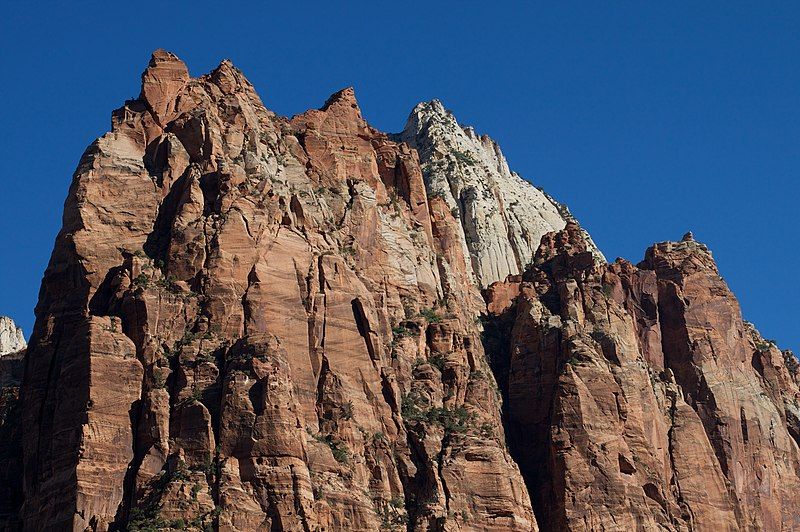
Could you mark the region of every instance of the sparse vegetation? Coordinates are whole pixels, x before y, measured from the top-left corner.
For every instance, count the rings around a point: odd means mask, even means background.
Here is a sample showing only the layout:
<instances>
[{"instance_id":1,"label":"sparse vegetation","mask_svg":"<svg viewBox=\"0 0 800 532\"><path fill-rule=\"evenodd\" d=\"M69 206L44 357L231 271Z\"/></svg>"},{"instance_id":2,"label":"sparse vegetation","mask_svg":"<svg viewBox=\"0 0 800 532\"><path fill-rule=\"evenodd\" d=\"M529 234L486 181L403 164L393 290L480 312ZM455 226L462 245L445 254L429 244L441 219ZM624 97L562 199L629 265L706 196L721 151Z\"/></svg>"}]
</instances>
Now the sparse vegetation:
<instances>
[{"instance_id":1,"label":"sparse vegetation","mask_svg":"<svg viewBox=\"0 0 800 532\"><path fill-rule=\"evenodd\" d=\"M457 150L453 150L453 154L456 160L463 164L470 166L475 165L477 162L472 156L471 154Z\"/></svg>"},{"instance_id":2,"label":"sparse vegetation","mask_svg":"<svg viewBox=\"0 0 800 532\"><path fill-rule=\"evenodd\" d=\"M800 363L792 351L787 349L787 350L782 351L783 357L788 370L791 374L796 376L800 370Z\"/></svg>"},{"instance_id":3,"label":"sparse vegetation","mask_svg":"<svg viewBox=\"0 0 800 532\"><path fill-rule=\"evenodd\" d=\"M765 339L761 338L756 334L754 338L754 342L757 350L760 351L766 351L773 347L777 347L775 340Z\"/></svg>"},{"instance_id":4,"label":"sparse vegetation","mask_svg":"<svg viewBox=\"0 0 800 532\"><path fill-rule=\"evenodd\" d=\"M317 442L323 443L329 447L335 460L340 463L345 464L349 462L349 453L344 443L333 439L332 435L324 435L318 434L313 437Z\"/></svg>"},{"instance_id":5,"label":"sparse vegetation","mask_svg":"<svg viewBox=\"0 0 800 532\"><path fill-rule=\"evenodd\" d=\"M438 323L442 321L442 317L432 308L424 308L419 311L420 316L424 317L429 323Z\"/></svg>"},{"instance_id":6,"label":"sparse vegetation","mask_svg":"<svg viewBox=\"0 0 800 532\"><path fill-rule=\"evenodd\" d=\"M147 275L141 272L137 277L133 279L133 286L137 288L147 289L149 285L149 279Z\"/></svg>"},{"instance_id":7,"label":"sparse vegetation","mask_svg":"<svg viewBox=\"0 0 800 532\"><path fill-rule=\"evenodd\" d=\"M405 530L408 520L408 516L404 509L393 506L390 501L389 505L385 505L377 509L377 512L381 519L381 530Z\"/></svg>"},{"instance_id":8,"label":"sparse vegetation","mask_svg":"<svg viewBox=\"0 0 800 532\"><path fill-rule=\"evenodd\" d=\"M155 501L150 501L146 503L131 509L128 518L127 531L132 532L159 532L166 529L186 529L187 525L185 519L165 520L160 516L161 506ZM171 473L165 470L157 477L153 483L153 488L158 492L162 492L170 482L177 481L186 481L188 478L188 471L185 462L179 462Z\"/></svg>"},{"instance_id":9,"label":"sparse vegetation","mask_svg":"<svg viewBox=\"0 0 800 532\"><path fill-rule=\"evenodd\" d=\"M201 362L214 362L215 360L214 353L211 351L202 351L196 356L196 361Z\"/></svg>"},{"instance_id":10,"label":"sparse vegetation","mask_svg":"<svg viewBox=\"0 0 800 532\"><path fill-rule=\"evenodd\" d=\"M435 367L441 372L443 372L445 367L445 360L444 356L440 354L435 354L437 355L432 356L428 361L431 365Z\"/></svg>"},{"instance_id":11,"label":"sparse vegetation","mask_svg":"<svg viewBox=\"0 0 800 532\"><path fill-rule=\"evenodd\" d=\"M197 402L202 402L202 391L199 387L195 386L192 389L191 397L190 397L192 401Z\"/></svg>"},{"instance_id":12,"label":"sparse vegetation","mask_svg":"<svg viewBox=\"0 0 800 532\"><path fill-rule=\"evenodd\" d=\"M441 407L435 407L425 408L426 404L425 400L417 393L412 392L403 396L401 409L403 418L407 421L418 422L441 426L446 433L463 433L468 429L469 423L473 417L466 408L462 405L452 409Z\"/></svg>"},{"instance_id":13,"label":"sparse vegetation","mask_svg":"<svg viewBox=\"0 0 800 532\"><path fill-rule=\"evenodd\" d=\"M406 337L417 336L418 332L408 328L402 325L400 325L393 328L392 332L394 339L398 339Z\"/></svg>"}]
</instances>

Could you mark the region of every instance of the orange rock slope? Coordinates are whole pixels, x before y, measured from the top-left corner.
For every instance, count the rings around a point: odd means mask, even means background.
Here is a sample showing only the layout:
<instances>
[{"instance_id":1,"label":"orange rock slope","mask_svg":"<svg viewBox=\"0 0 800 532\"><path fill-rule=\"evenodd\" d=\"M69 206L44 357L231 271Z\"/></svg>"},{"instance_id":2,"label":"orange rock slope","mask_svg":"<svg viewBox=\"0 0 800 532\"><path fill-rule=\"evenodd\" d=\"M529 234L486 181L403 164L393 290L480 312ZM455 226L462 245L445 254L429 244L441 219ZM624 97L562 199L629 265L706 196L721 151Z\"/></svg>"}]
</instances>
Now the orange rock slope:
<instances>
[{"instance_id":1,"label":"orange rock slope","mask_svg":"<svg viewBox=\"0 0 800 532\"><path fill-rule=\"evenodd\" d=\"M575 223L543 239L533 264L524 274L490 286L486 293L490 318L484 341L506 401L504 411L508 442L526 480L540 528L550 530L796 530L800 525L800 454L798 450L798 363L790 353L783 353L742 320L738 303L720 276L708 249L687 234L681 242L663 242L648 249L644 261L636 266L620 259L609 265L595 261Z\"/></svg>"},{"instance_id":2,"label":"orange rock slope","mask_svg":"<svg viewBox=\"0 0 800 532\"><path fill-rule=\"evenodd\" d=\"M798 522L798 381L796 363L746 324L705 247L693 241L657 244L638 267L622 262L606 265L575 222L544 237L531 267L481 292L468 251L482 247L479 240L465 241L463 222L442 197L428 194L418 151L365 123L351 88L335 93L322 107L286 120L267 110L243 74L226 61L208 75L192 79L180 59L157 50L142 77L141 95L113 113L112 130L88 147L72 180L60 232L43 282L19 397L8 397L0 430L0 482L11 494L0 506L0 526L12 530L262 530L351 531L396 530L791 530Z\"/></svg>"}]
</instances>

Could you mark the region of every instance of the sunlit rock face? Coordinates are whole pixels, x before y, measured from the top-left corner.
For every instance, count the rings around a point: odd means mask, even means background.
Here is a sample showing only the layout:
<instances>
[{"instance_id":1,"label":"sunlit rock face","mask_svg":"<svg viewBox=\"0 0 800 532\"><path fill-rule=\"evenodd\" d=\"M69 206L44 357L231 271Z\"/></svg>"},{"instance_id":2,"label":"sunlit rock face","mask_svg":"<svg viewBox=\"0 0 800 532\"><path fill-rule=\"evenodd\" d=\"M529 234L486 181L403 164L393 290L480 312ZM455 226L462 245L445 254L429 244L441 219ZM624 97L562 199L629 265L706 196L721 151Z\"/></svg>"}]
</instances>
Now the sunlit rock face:
<instances>
[{"instance_id":1,"label":"sunlit rock face","mask_svg":"<svg viewBox=\"0 0 800 532\"><path fill-rule=\"evenodd\" d=\"M159 49L142 75L141 95L113 112L111 130L86 149L72 181L59 234L41 288L30 347L0 358L0 530L65 530L479 531L536 530L788 530L798 526L798 365L744 322L706 247L692 240L656 244L637 267L621 260L609 265L564 207L514 174L493 141L464 128L436 101L415 107L403 134L382 134L366 122L350 87L337 92L320 107L287 119L268 111L245 76L228 61L197 79L175 55Z\"/></svg>"},{"instance_id":2,"label":"sunlit rock face","mask_svg":"<svg viewBox=\"0 0 800 532\"><path fill-rule=\"evenodd\" d=\"M0 316L0 356L20 351L26 348L26 344L23 332L14 322L10 317Z\"/></svg>"},{"instance_id":3,"label":"sunlit rock face","mask_svg":"<svg viewBox=\"0 0 800 532\"><path fill-rule=\"evenodd\" d=\"M577 226L571 223L562 231L544 236L533 263L523 274L492 285L485 293L491 318L485 334L485 344L504 397L507 441L527 483L539 525L544 530L599 530L617 527L634 530L795 530L800 524L798 401L798 364L790 352L782 352L742 319L738 303L723 281L708 249L687 235L681 242L662 242L649 248L638 266L620 259L611 265L596 260Z\"/></svg>"},{"instance_id":4,"label":"sunlit rock face","mask_svg":"<svg viewBox=\"0 0 800 532\"><path fill-rule=\"evenodd\" d=\"M542 237L546 233L562 229L568 221L574 220L567 208L510 170L500 147L486 135L478 136L473 128L460 126L453 115L437 100L416 105L409 117L404 131L395 137L411 145L418 151L429 197L441 197L461 223L466 252L470 258L470 271L482 287L522 271L531 261ZM601 261L602 255L585 232L586 241Z\"/></svg>"},{"instance_id":5,"label":"sunlit rock face","mask_svg":"<svg viewBox=\"0 0 800 532\"><path fill-rule=\"evenodd\" d=\"M536 530L525 482L506 449L495 383L483 353L478 316L483 306L458 221L442 198L428 197L416 150L368 126L350 88L334 94L323 106L286 120L267 110L244 75L227 61L207 75L191 79L184 64L171 53L157 50L142 78L141 96L113 112L112 130L89 147L79 165L66 204L64 223L44 278L23 392L22 425L23 494L19 516L27 529L90 529L163 527L178 524L227 530L329 530L430 529Z\"/></svg>"}]
</instances>

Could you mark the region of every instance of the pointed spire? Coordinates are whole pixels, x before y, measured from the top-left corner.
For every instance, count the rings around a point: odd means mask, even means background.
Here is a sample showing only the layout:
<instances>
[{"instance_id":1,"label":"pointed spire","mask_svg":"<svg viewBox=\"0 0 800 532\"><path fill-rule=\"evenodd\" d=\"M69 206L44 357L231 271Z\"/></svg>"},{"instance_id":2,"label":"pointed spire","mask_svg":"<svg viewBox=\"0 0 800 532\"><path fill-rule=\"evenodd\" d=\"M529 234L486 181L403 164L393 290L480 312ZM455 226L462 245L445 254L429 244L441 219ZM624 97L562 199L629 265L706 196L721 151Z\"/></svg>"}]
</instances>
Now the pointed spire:
<instances>
[{"instance_id":1,"label":"pointed spire","mask_svg":"<svg viewBox=\"0 0 800 532\"><path fill-rule=\"evenodd\" d=\"M330 96L320 110L325 111L333 107L350 107L357 110L359 115L361 114L355 95L354 88L351 86L340 90Z\"/></svg>"},{"instance_id":2,"label":"pointed spire","mask_svg":"<svg viewBox=\"0 0 800 532\"><path fill-rule=\"evenodd\" d=\"M211 78L224 94L230 94L236 91L246 80L240 70L239 71L229 59L224 59L210 74Z\"/></svg>"},{"instance_id":3,"label":"pointed spire","mask_svg":"<svg viewBox=\"0 0 800 532\"><path fill-rule=\"evenodd\" d=\"M164 125L168 120L169 116L174 109L174 101L176 97L190 79L190 75L186 66L175 54L162 49L153 52L148 66L142 75L142 86L140 98L145 101L159 124Z\"/></svg>"}]
</instances>

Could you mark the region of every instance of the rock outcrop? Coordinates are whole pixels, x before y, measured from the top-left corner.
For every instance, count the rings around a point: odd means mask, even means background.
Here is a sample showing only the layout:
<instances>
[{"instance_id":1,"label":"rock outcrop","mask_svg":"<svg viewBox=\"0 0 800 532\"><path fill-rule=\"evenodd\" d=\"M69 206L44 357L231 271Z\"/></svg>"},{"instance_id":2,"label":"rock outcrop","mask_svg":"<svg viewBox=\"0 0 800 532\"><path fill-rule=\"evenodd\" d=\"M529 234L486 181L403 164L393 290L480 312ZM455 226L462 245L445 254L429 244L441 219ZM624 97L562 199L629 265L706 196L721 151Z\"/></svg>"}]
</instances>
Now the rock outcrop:
<instances>
[{"instance_id":1,"label":"rock outcrop","mask_svg":"<svg viewBox=\"0 0 800 532\"><path fill-rule=\"evenodd\" d=\"M760 337L741 317L738 303L724 283L707 248L687 235L682 242L663 242L650 248L638 267L620 259L609 265L596 261L576 225L569 223L563 231L545 236L531 268L488 289L487 349L504 395L508 442L527 482L540 528L551 530L641 529L654 530L793 530L800 526L800 463L796 417L798 409L797 361Z\"/></svg>"},{"instance_id":2,"label":"rock outcrop","mask_svg":"<svg viewBox=\"0 0 800 532\"><path fill-rule=\"evenodd\" d=\"M460 126L453 114L446 110L439 100L416 105L409 117L404 132L395 136L418 151L429 196L442 198L462 225L465 252L470 258L470 272L483 288L512 274L520 274L531 261L542 237L549 232L559 230L574 219L567 208L511 171L499 146L486 135L478 136L473 128ZM584 238L599 260L605 259L584 230Z\"/></svg>"},{"instance_id":3,"label":"rock outcrop","mask_svg":"<svg viewBox=\"0 0 800 532\"><path fill-rule=\"evenodd\" d=\"M269 112L243 74L226 60L209 74L192 79L185 65L170 52L156 51L144 73L140 96L112 113L112 129L87 148L73 177L59 234L41 288L30 345L24 353L0 358L4 389L0 429L0 529L46 530L449 531L790 529L798 525L798 364L744 322L706 247L692 240L655 245L638 267L620 260L610 266L564 207L511 172L495 143L459 126L437 101L416 107L403 134L386 135L366 123L351 87L335 93L323 106L288 119Z\"/></svg>"},{"instance_id":4,"label":"rock outcrop","mask_svg":"<svg viewBox=\"0 0 800 532\"><path fill-rule=\"evenodd\" d=\"M10 317L0 316L0 356L21 351L26 348L26 344L23 332L14 322Z\"/></svg>"},{"instance_id":5,"label":"rock outcrop","mask_svg":"<svg viewBox=\"0 0 800 532\"><path fill-rule=\"evenodd\" d=\"M20 390L24 369L24 359L26 344L22 330L9 317L0 317L0 528L7 530L17 530L21 525L17 511L22 501L22 493L21 432L20 419L21 415Z\"/></svg>"},{"instance_id":6,"label":"rock outcrop","mask_svg":"<svg viewBox=\"0 0 800 532\"><path fill-rule=\"evenodd\" d=\"M19 515L27 530L54 528L139 530L181 525L226 530L537 529L524 482L505 445L495 384L485 359L476 318L483 302L472 281L458 222L441 198L428 198L416 151L371 128L363 118L351 88L335 93L324 106L287 120L268 111L242 73L226 61L209 74L193 80L175 55L158 50L143 75L141 95L113 113L112 130L87 149L76 172L65 207L64 224L44 278L23 391L24 500Z\"/></svg>"}]
</instances>

